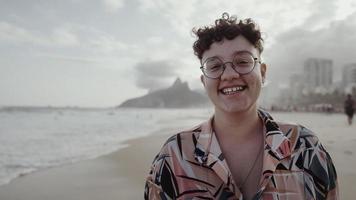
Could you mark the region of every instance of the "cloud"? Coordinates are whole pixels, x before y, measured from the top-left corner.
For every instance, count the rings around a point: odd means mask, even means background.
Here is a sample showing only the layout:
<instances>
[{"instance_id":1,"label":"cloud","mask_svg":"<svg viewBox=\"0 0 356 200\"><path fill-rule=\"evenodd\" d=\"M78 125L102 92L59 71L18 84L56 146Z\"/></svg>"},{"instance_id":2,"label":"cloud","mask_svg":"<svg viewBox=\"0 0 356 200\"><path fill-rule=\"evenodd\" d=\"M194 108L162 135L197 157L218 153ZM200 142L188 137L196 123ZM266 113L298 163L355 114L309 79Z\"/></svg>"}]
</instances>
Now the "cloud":
<instances>
[{"instance_id":1,"label":"cloud","mask_svg":"<svg viewBox=\"0 0 356 200\"><path fill-rule=\"evenodd\" d=\"M38 41L36 42L41 41L36 37L32 34L32 33L25 29L6 22L0 22L0 40L9 41L21 42Z\"/></svg>"},{"instance_id":2,"label":"cloud","mask_svg":"<svg viewBox=\"0 0 356 200\"><path fill-rule=\"evenodd\" d=\"M245 18L249 17L255 19L262 24L269 28L274 32L287 29L296 25L301 24L308 15L307 14L312 9L310 6L310 0L290 1L271 0L267 1L254 0L246 1L225 1L207 0L203 2L195 0L182 0L178 1L174 0L158 0L154 1L150 0L139 0L139 10L144 13L160 13L161 18L168 22L169 24L178 35L183 37L187 37L193 27L198 27L213 23L215 19L221 17L223 12L228 12L231 14L235 14L240 18Z\"/></svg>"},{"instance_id":3,"label":"cloud","mask_svg":"<svg viewBox=\"0 0 356 200\"><path fill-rule=\"evenodd\" d=\"M189 33L195 20L193 17L197 7L197 0L179 0L181 1L173 0L158 0L154 1L148 0L139 0L139 10L144 13L148 13L152 12L159 13L161 17L169 22L169 24L177 34L186 37Z\"/></svg>"},{"instance_id":4,"label":"cloud","mask_svg":"<svg viewBox=\"0 0 356 200\"><path fill-rule=\"evenodd\" d=\"M42 53L38 53L34 55L38 56L36 57L52 59L58 61L64 61L73 63L78 64L76 63L83 64L102 64L106 63L102 60L104 59L99 59L83 57L75 56L71 56L55 54Z\"/></svg>"},{"instance_id":5,"label":"cloud","mask_svg":"<svg viewBox=\"0 0 356 200\"><path fill-rule=\"evenodd\" d=\"M302 26L291 29L279 35L276 39L277 42L265 51L265 55L269 64L270 62L271 73L271 77L279 77L272 80L279 80L282 82L287 80L292 72L302 72L304 61L308 58L312 57L329 59L333 60L334 72L336 75L336 80L342 78L338 76L344 64L356 62L354 54L356 51L356 45L352 45L356 43L356 35L352 33L356 32L356 12L343 20L334 21L330 22L330 25L323 28L319 28L318 30L310 30Z\"/></svg>"},{"instance_id":6,"label":"cloud","mask_svg":"<svg viewBox=\"0 0 356 200\"><path fill-rule=\"evenodd\" d=\"M76 51L67 51L70 55L75 54L80 54L80 53L89 55L93 54L103 56L111 55L112 56L126 56L129 54L135 55L136 54L143 54L144 51L138 45L124 42L110 34L92 27L88 27L83 25L68 24L64 24L46 31L42 30L40 31L21 27L12 23L4 22L0 22L0 43L9 43L21 46L25 48L31 45L37 47L33 49L39 50L38 47L45 47L48 51L52 51L61 48L73 47L72 50L77 49ZM160 40L156 39L151 42L156 42Z\"/></svg>"},{"instance_id":7,"label":"cloud","mask_svg":"<svg viewBox=\"0 0 356 200\"><path fill-rule=\"evenodd\" d=\"M221 17L221 14L226 11L231 14L235 14L240 18L245 18L249 17L255 19L265 34L267 38L266 46L272 45L275 41L276 36L294 27L303 25L310 30L315 30L327 26L332 21L337 19L341 12L346 12L345 9L351 7L355 10L352 0L311 0L289 1L272 0L266 1L257 0L243 1L225 1L207 0L202 3L199 1L183 0L179 1L173 0L139 0L139 10L144 13L160 13L161 20L167 21L172 30L177 36L185 38L189 37L190 31L193 27L198 27L213 23L216 18Z\"/></svg>"},{"instance_id":8,"label":"cloud","mask_svg":"<svg viewBox=\"0 0 356 200\"><path fill-rule=\"evenodd\" d=\"M136 73L136 83L137 87L144 89L153 90L168 87L177 76L176 70L178 66L175 65L172 61L164 60L161 60L157 61L149 61L137 63L135 67Z\"/></svg>"},{"instance_id":9,"label":"cloud","mask_svg":"<svg viewBox=\"0 0 356 200\"><path fill-rule=\"evenodd\" d=\"M55 29L50 37L51 38L44 39L46 40L55 44L59 46L75 46L79 44L79 40L77 36L72 32L66 28L64 27L60 27L62 28L57 28Z\"/></svg>"},{"instance_id":10,"label":"cloud","mask_svg":"<svg viewBox=\"0 0 356 200\"><path fill-rule=\"evenodd\" d=\"M89 46L97 49L103 52L107 52L105 53L111 52L128 50L128 48L134 48L137 46L133 45L128 45L125 43L110 35L106 34L107 35L100 35L96 37L91 38L87 38L91 40L89 41L88 42Z\"/></svg>"},{"instance_id":11,"label":"cloud","mask_svg":"<svg viewBox=\"0 0 356 200\"><path fill-rule=\"evenodd\" d=\"M58 27L53 30L50 34L46 34L31 30L26 29L7 22L2 21L0 24L0 41L18 43L27 43L34 44L40 46L57 46L62 47L71 46L75 46L79 44L79 40L77 36L67 27Z\"/></svg>"},{"instance_id":12,"label":"cloud","mask_svg":"<svg viewBox=\"0 0 356 200\"><path fill-rule=\"evenodd\" d=\"M326 0L328 1L320 0L315 0L311 2L309 6L309 11L310 9L311 13L304 23L303 26L305 29L314 30L327 26L330 22L331 21L335 18L337 9L337 1L335 0Z\"/></svg>"},{"instance_id":13,"label":"cloud","mask_svg":"<svg viewBox=\"0 0 356 200\"><path fill-rule=\"evenodd\" d=\"M153 37L149 37L146 41L149 45L163 45L164 43L164 39L162 37L158 36L151 36Z\"/></svg>"},{"instance_id":14,"label":"cloud","mask_svg":"<svg viewBox=\"0 0 356 200\"><path fill-rule=\"evenodd\" d=\"M336 18L338 20L342 20L344 19L355 11L356 7L356 2L353 0L337 0L337 1L336 5L337 3Z\"/></svg>"},{"instance_id":15,"label":"cloud","mask_svg":"<svg viewBox=\"0 0 356 200\"><path fill-rule=\"evenodd\" d=\"M106 11L107 11L111 13L115 12L121 8L124 7L125 2L123 1L125 0L105 0L103 1Z\"/></svg>"}]
</instances>

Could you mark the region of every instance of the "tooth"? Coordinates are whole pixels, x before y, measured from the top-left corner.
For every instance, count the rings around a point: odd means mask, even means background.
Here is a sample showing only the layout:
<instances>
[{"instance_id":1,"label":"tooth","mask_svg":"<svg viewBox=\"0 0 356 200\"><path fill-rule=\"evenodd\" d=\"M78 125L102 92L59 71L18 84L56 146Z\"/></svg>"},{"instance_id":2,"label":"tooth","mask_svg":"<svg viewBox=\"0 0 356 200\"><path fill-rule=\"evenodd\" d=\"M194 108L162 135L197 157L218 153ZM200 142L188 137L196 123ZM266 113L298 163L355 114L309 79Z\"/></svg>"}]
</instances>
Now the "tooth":
<instances>
[{"instance_id":1,"label":"tooth","mask_svg":"<svg viewBox=\"0 0 356 200\"><path fill-rule=\"evenodd\" d=\"M232 94L236 92L239 92L244 90L244 87L242 86L236 86L234 87L229 88L225 88L221 91L225 94Z\"/></svg>"}]
</instances>

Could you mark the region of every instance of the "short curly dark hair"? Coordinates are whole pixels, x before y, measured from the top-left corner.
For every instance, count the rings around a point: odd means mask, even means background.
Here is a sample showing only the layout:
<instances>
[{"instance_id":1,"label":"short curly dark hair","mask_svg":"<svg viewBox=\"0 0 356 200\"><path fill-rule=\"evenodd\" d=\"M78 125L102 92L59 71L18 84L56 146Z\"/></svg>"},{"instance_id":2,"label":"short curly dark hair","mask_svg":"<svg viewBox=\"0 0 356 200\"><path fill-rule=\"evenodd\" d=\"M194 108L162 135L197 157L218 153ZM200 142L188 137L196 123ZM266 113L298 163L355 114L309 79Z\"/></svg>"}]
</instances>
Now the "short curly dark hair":
<instances>
[{"instance_id":1,"label":"short curly dark hair","mask_svg":"<svg viewBox=\"0 0 356 200\"><path fill-rule=\"evenodd\" d=\"M194 54L201 60L204 52L209 49L212 43L221 41L225 38L226 39L231 40L240 35L244 36L246 39L258 49L261 54L263 50L263 39L261 35L261 32L258 26L253 20L249 18L242 20L237 20L236 16L230 16L225 11L222 15L222 18L215 20L215 24L212 26L205 26L199 29L193 28L192 32L196 35L197 39L193 45Z\"/></svg>"}]
</instances>

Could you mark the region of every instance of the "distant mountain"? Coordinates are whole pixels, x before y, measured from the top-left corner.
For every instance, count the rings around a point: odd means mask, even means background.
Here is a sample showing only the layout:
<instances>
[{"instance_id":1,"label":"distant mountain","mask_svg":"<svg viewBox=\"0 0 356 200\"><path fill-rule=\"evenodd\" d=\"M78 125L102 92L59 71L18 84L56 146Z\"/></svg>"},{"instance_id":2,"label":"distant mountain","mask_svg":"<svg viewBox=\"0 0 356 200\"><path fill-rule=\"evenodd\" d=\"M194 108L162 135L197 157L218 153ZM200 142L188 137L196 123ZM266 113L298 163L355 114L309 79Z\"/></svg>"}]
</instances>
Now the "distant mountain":
<instances>
[{"instance_id":1,"label":"distant mountain","mask_svg":"<svg viewBox=\"0 0 356 200\"><path fill-rule=\"evenodd\" d=\"M173 85L168 88L154 91L143 96L127 100L117 107L127 107L150 108L177 108L198 107L204 107L209 105L209 100L206 95L200 93L195 91L190 90L187 82L182 82L178 77L173 84Z\"/></svg>"}]
</instances>

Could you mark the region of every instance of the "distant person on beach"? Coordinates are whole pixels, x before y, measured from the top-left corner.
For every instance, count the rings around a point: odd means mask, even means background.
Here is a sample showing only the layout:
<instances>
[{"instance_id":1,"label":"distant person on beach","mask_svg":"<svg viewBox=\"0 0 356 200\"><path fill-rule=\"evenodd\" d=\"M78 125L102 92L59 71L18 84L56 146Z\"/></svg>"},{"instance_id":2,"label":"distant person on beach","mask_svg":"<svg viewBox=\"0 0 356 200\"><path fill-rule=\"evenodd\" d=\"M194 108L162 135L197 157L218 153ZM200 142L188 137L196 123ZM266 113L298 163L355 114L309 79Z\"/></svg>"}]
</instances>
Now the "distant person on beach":
<instances>
[{"instance_id":1,"label":"distant person on beach","mask_svg":"<svg viewBox=\"0 0 356 200\"><path fill-rule=\"evenodd\" d=\"M347 116L348 120L348 124L351 125L352 125L352 123L355 107L355 100L353 99L351 94L347 94L347 97L344 103L344 109L345 113Z\"/></svg>"},{"instance_id":2,"label":"distant person on beach","mask_svg":"<svg viewBox=\"0 0 356 200\"><path fill-rule=\"evenodd\" d=\"M192 30L197 37L193 46L194 52L200 61L202 74L200 78L205 90L214 106L214 114L205 122L191 129L182 131L169 138L153 161L146 182L144 199L199 199L280 200L284 199L303 200L332 200L339 199L338 192L337 174L331 158L314 133L303 126L275 121L267 111L258 108L257 101L266 78L267 65L262 61L263 41L259 28L252 19L239 20L234 16L224 13L221 18L216 20L215 24Z\"/></svg>"}]
</instances>

